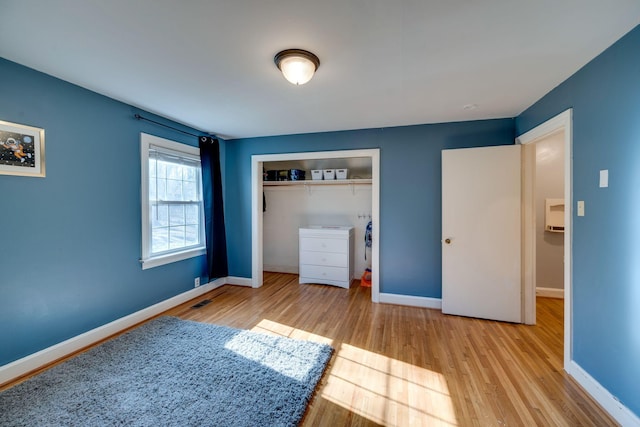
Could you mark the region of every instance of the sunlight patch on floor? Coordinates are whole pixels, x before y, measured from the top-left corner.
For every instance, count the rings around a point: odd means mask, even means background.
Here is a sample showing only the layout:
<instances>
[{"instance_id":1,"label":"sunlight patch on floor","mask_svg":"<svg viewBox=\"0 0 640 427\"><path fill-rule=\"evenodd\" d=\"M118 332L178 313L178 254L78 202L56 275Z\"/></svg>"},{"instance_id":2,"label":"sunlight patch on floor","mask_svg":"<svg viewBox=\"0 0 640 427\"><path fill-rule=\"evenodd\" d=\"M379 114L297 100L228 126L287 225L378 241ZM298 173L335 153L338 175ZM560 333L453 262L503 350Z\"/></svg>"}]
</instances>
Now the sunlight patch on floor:
<instances>
[{"instance_id":1,"label":"sunlight patch on floor","mask_svg":"<svg viewBox=\"0 0 640 427\"><path fill-rule=\"evenodd\" d=\"M240 356L257 363L278 373L303 383L308 380L310 372L318 366L320 359L324 360L327 355L326 347L319 346L308 341L296 340L286 340L281 337L276 337L262 333L256 333L252 331L239 331L225 343L224 348L235 353ZM304 350L299 349L301 345L305 346Z\"/></svg>"},{"instance_id":2,"label":"sunlight patch on floor","mask_svg":"<svg viewBox=\"0 0 640 427\"><path fill-rule=\"evenodd\" d=\"M322 397L355 413L378 423L390 426L406 426L432 425L453 426L457 425L455 412L444 375L347 344L341 344L332 366L328 374L326 384L321 391Z\"/></svg>"},{"instance_id":3,"label":"sunlight patch on floor","mask_svg":"<svg viewBox=\"0 0 640 427\"><path fill-rule=\"evenodd\" d=\"M279 336L302 340L304 340L332 345L333 343L332 339L318 335L302 330L298 329L276 322L266 319L262 319L258 324L251 329L252 331L266 334Z\"/></svg>"},{"instance_id":4,"label":"sunlight patch on floor","mask_svg":"<svg viewBox=\"0 0 640 427\"><path fill-rule=\"evenodd\" d=\"M442 374L347 344L343 343L334 346L336 353L318 391L318 396L376 423L387 426L458 426L455 411L446 380ZM333 345L334 340L263 318L251 331L329 344Z\"/></svg>"}]
</instances>

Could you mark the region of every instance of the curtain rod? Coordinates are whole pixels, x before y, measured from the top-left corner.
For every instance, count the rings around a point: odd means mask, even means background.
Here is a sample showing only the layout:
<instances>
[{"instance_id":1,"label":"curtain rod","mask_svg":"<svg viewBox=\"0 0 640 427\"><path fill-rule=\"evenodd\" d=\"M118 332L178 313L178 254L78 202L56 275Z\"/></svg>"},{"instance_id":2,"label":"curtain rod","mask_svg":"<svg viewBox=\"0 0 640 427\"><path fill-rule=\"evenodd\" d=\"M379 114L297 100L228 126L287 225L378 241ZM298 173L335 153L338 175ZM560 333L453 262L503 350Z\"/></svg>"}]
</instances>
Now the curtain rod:
<instances>
[{"instance_id":1,"label":"curtain rod","mask_svg":"<svg viewBox=\"0 0 640 427\"><path fill-rule=\"evenodd\" d=\"M150 122L160 126L162 126L178 132L199 138L199 137L203 135L197 135L171 126L142 116L141 115L136 113L134 116L137 120L142 120ZM212 136L214 135L209 135Z\"/></svg>"}]
</instances>

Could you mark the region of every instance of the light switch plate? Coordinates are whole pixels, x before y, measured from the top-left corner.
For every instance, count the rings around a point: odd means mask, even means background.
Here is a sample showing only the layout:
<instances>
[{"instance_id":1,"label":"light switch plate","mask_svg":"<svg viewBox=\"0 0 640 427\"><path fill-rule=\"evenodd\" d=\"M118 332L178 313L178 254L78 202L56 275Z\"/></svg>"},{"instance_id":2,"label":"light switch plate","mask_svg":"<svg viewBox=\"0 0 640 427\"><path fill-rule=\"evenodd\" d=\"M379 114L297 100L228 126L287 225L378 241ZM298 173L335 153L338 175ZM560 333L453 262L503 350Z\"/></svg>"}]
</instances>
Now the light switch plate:
<instances>
[{"instance_id":1,"label":"light switch plate","mask_svg":"<svg viewBox=\"0 0 640 427\"><path fill-rule=\"evenodd\" d=\"M585 208L584 201L578 201L577 204L577 216L581 216L579 217L585 216Z\"/></svg>"},{"instance_id":2,"label":"light switch plate","mask_svg":"<svg viewBox=\"0 0 640 427\"><path fill-rule=\"evenodd\" d=\"M599 186L600 188L604 188L608 187L608 170L600 170L600 179Z\"/></svg>"}]
</instances>

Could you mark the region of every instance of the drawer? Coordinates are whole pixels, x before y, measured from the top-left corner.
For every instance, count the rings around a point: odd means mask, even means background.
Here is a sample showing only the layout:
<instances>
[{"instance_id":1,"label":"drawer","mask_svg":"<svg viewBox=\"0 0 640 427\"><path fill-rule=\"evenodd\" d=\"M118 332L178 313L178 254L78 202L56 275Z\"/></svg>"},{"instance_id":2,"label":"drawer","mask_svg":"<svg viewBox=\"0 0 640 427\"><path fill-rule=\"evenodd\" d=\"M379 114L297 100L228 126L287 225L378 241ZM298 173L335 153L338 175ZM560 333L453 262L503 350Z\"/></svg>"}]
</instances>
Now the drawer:
<instances>
[{"instance_id":1,"label":"drawer","mask_svg":"<svg viewBox=\"0 0 640 427\"><path fill-rule=\"evenodd\" d=\"M326 266L343 267L348 267L348 258L346 254L338 253L319 252L307 251L300 251L300 264L305 264Z\"/></svg>"},{"instance_id":2,"label":"drawer","mask_svg":"<svg viewBox=\"0 0 640 427\"><path fill-rule=\"evenodd\" d=\"M305 237L300 237L300 251L330 252L345 254L348 252L348 240L344 239L311 238Z\"/></svg>"},{"instance_id":3,"label":"drawer","mask_svg":"<svg viewBox=\"0 0 640 427\"><path fill-rule=\"evenodd\" d=\"M349 281L349 273L348 268L319 266L313 265L300 265L300 277L303 277L321 280L342 281Z\"/></svg>"}]
</instances>

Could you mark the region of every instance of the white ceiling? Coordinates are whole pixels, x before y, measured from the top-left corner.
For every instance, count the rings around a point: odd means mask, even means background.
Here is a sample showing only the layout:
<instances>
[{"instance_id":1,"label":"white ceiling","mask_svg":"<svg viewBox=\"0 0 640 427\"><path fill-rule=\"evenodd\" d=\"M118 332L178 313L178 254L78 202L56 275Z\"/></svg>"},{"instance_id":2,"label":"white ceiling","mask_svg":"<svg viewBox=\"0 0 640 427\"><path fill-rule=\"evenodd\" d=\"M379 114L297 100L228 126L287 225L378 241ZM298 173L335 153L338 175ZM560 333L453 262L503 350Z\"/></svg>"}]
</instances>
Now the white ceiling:
<instances>
[{"instance_id":1,"label":"white ceiling","mask_svg":"<svg viewBox=\"0 0 640 427\"><path fill-rule=\"evenodd\" d=\"M514 117L640 23L640 0L182 0L0 0L0 56L218 136L234 138L510 117ZM322 62L316 75L307 85L296 87L286 82L273 63L273 55L286 48L302 48L314 52ZM477 104L477 109L463 109L466 104Z\"/></svg>"}]
</instances>

